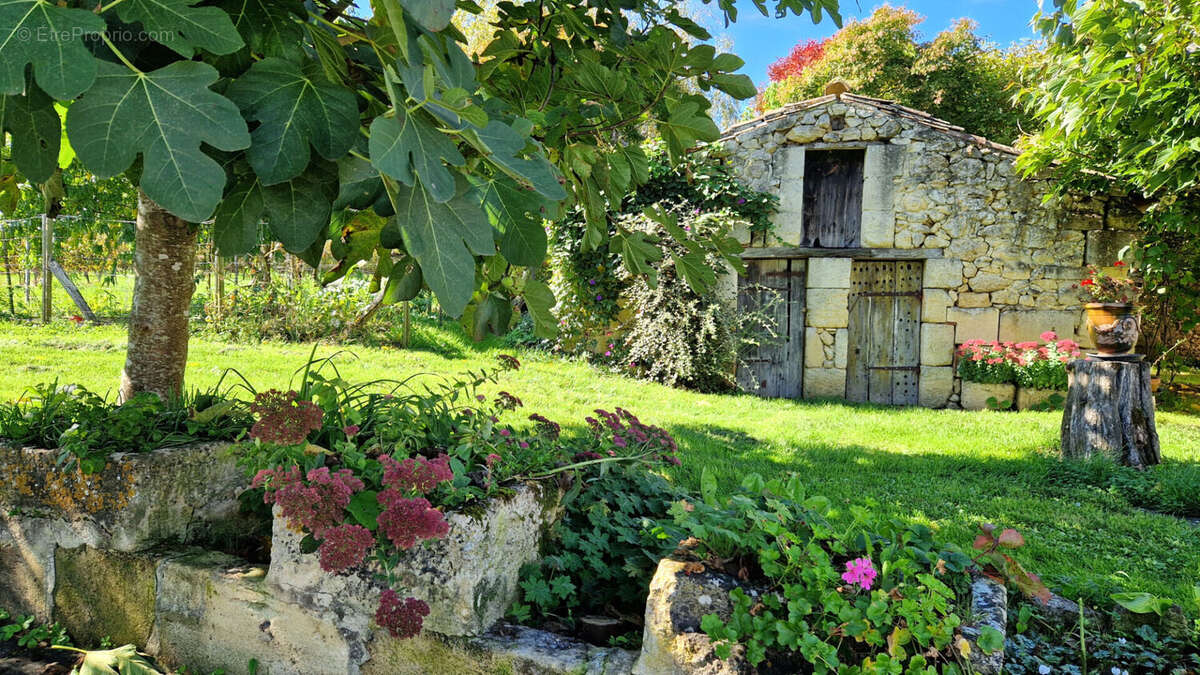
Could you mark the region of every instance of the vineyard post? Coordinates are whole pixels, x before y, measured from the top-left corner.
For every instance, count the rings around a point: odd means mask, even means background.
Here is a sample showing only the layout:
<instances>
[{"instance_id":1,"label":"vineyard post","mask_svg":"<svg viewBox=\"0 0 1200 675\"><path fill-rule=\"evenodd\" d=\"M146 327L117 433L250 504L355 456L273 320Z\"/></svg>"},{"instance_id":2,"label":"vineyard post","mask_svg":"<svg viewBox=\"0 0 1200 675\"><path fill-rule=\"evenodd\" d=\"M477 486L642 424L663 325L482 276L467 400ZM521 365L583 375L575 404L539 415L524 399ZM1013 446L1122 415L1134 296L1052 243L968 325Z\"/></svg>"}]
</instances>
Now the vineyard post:
<instances>
[{"instance_id":1,"label":"vineyard post","mask_svg":"<svg viewBox=\"0 0 1200 675\"><path fill-rule=\"evenodd\" d=\"M41 318L43 324L47 324L51 321L52 307L52 288L53 278L50 268L50 262L52 258L53 230L53 221L48 214L43 213L41 217L42 235L41 275L42 289L42 307Z\"/></svg>"}]
</instances>

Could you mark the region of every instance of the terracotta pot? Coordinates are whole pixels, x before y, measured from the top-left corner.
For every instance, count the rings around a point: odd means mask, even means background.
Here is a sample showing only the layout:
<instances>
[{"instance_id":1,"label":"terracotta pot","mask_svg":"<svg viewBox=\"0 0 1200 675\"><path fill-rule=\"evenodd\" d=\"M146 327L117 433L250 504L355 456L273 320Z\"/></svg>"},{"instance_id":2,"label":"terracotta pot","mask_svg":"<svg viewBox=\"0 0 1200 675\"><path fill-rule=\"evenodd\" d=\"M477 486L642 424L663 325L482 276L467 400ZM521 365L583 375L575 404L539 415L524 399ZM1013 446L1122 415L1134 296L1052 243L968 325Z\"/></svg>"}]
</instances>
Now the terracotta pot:
<instances>
[{"instance_id":1,"label":"terracotta pot","mask_svg":"<svg viewBox=\"0 0 1200 675\"><path fill-rule=\"evenodd\" d=\"M1105 356L1119 355L1131 353L1137 344L1140 331L1139 320L1134 305L1129 303L1086 303L1085 308L1087 314L1089 335L1098 353Z\"/></svg>"}]
</instances>

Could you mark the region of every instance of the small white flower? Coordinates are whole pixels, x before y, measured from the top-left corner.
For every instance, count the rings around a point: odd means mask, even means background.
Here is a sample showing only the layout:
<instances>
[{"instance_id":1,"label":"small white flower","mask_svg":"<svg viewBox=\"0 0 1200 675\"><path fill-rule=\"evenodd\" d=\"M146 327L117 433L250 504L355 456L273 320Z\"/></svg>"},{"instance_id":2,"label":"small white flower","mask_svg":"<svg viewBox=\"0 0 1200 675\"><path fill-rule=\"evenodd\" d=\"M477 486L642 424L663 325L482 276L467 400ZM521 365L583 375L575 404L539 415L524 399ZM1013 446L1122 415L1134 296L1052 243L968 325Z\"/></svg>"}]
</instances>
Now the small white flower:
<instances>
[{"instance_id":1,"label":"small white flower","mask_svg":"<svg viewBox=\"0 0 1200 675\"><path fill-rule=\"evenodd\" d=\"M1122 637L1121 637L1119 638L1118 639L1118 643L1123 645L1126 644L1126 638Z\"/></svg>"},{"instance_id":2,"label":"small white flower","mask_svg":"<svg viewBox=\"0 0 1200 675\"><path fill-rule=\"evenodd\" d=\"M1049 675L1053 670L1047 665L1043 664L1038 666L1038 671L1039 675Z\"/></svg>"}]
</instances>

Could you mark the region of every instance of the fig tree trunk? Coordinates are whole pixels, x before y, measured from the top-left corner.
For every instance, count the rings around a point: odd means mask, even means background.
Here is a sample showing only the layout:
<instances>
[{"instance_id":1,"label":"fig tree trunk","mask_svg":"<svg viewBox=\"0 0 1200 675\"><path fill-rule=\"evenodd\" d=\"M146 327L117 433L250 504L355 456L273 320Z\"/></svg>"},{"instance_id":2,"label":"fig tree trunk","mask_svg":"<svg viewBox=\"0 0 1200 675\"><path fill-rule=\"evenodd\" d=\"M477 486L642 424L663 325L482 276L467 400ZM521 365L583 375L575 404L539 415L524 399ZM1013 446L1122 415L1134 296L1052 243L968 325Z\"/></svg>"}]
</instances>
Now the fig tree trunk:
<instances>
[{"instance_id":1,"label":"fig tree trunk","mask_svg":"<svg viewBox=\"0 0 1200 675\"><path fill-rule=\"evenodd\" d=\"M187 357L189 310L194 288L194 269L197 235L196 227L176 217L160 207L139 190L134 259L136 277L129 323L127 358L121 377L120 395L123 401L140 392L152 392L165 399L182 393Z\"/></svg>"}]
</instances>

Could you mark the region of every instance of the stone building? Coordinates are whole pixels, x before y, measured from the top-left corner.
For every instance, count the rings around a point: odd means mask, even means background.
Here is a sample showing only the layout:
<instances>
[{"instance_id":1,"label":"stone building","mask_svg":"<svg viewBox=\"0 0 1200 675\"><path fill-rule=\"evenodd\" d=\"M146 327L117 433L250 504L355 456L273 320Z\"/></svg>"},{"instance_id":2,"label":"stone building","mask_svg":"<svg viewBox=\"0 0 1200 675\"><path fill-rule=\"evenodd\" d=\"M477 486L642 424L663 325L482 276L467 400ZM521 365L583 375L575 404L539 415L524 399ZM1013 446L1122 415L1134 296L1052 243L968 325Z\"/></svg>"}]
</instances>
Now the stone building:
<instances>
[{"instance_id":1,"label":"stone building","mask_svg":"<svg viewBox=\"0 0 1200 675\"><path fill-rule=\"evenodd\" d=\"M729 129L722 138L735 169L751 187L780 196L779 210L770 234L743 235L748 273L737 281L739 305L773 312L779 320L781 342L760 348L738 375L745 387L771 397L844 397L852 400L940 407L957 405L959 386L953 369L955 345L970 339L1032 341L1046 330L1088 344L1077 284L1089 265L1109 266L1135 235L1140 213L1126 200L1115 197L1074 197L1045 201L1046 183L1021 177L1014 167L1017 152L922 112L887 101L842 93L795 103Z\"/></svg>"}]
</instances>

